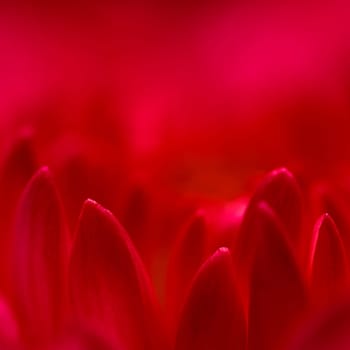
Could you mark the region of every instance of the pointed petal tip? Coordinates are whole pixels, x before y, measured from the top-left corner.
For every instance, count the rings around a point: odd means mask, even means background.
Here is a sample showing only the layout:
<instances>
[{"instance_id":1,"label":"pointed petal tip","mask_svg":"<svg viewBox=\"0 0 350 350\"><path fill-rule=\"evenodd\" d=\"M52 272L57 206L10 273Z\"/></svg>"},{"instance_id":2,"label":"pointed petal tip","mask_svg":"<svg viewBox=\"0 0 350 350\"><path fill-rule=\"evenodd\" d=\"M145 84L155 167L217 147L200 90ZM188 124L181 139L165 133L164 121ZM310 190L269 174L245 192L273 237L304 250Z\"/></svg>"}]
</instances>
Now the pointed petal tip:
<instances>
[{"instance_id":1,"label":"pointed petal tip","mask_svg":"<svg viewBox=\"0 0 350 350\"><path fill-rule=\"evenodd\" d=\"M216 258L223 257L230 257L231 259L231 253L229 249L230 248L224 247L220 247L213 255L213 257L218 257Z\"/></svg>"},{"instance_id":2,"label":"pointed petal tip","mask_svg":"<svg viewBox=\"0 0 350 350\"><path fill-rule=\"evenodd\" d=\"M272 181L275 183L283 184L285 186L287 185L292 187L295 191L299 192L300 188L299 189L299 184L293 172L288 169L284 167L280 167L282 168L277 168L268 173L265 178L266 180L265 184L269 183Z\"/></svg>"},{"instance_id":3,"label":"pointed petal tip","mask_svg":"<svg viewBox=\"0 0 350 350\"><path fill-rule=\"evenodd\" d=\"M70 297L75 311L79 318L84 322L90 323L99 330L102 325L103 332L110 332L129 348L159 349L157 347L149 345L163 342L163 337L155 337L153 333L155 329L159 331L156 301L154 297L154 293L146 271L139 255L126 232L112 213L92 199L86 199L80 215L70 266L69 278L70 284ZM138 334L138 338L133 336L134 330ZM148 344L142 348L141 343Z\"/></svg>"},{"instance_id":4,"label":"pointed petal tip","mask_svg":"<svg viewBox=\"0 0 350 350\"><path fill-rule=\"evenodd\" d=\"M230 251L229 248L225 247L220 247L212 254L202 266L201 268L202 268L208 264L213 264L226 265L228 266L233 263L232 256Z\"/></svg>"},{"instance_id":5,"label":"pointed petal tip","mask_svg":"<svg viewBox=\"0 0 350 350\"><path fill-rule=\"evenodd\" d=\"M40 191L44 188L48 190L52 193L56 193L56 186L52 176L51 172L47 166L42 166L37 170L29 180L27 183L22 195L24 195L30 191L35 191L33 192Z\"/></svg>"},{"instance_id":6,"label":"pointed petal tip","mask_svg":"<svg viewBox=\"0 0 350 350\"><path fill-rule=\"evenodd\" d=\"M48 166L44 165L46 166L42 166L37 170L36 175L37 176L49 177L51 176L51 172Z\"/></svg>"},{"instance_id":7,"label":"pointed petal tip","mask_svg":"<svg viewBox=\"0 0 350 350\"><path fill-rule=\"evenodd\" d=\"M313 239L317 241L319 237L319 233L323 230L325 230L325 232L332 232L336 234L337 237L339 234L338 228L335 222L330 214L326 212L327 213L322 214L316 221L315 225L314 226L314 235ZM313 242L314 244L317 242Z\"/></svg>"},{"instance_id":8,"label":"pointed petal tip","mask_svg":"<svg viewBox=\"0 0 350 350\"><path fill-rule=\"evenodd\" d=\"M82 206L82 210L80 211L83 213L90 210L95 210L101 213L103 213L109 216L113 216L113 214L107 209L96 201L90 198L89 198L85 200Z\"/></svg>"},{"instance_id":9,"label":"pointed petal tip","mask_svg":"<svg viewBox=\"0 0 350 350\"><path fill-rule=\"evenodd\" d=\"M51 172L48 166L40 166L42 167L38 168L32 177L30 182L35 182L43 180L48 180L52 178Z\"/></svg>"},{"instance_id":10,"label":"pointed petal tip","mask_svg":"<svg viewBox=\"0 0 350 350\"><path fill-rule=\"evenodd\" d=\"M205 261L195 276L183 307L176 337L176 350L193 349L241 349L245 348L246 340L246 329L244 312L235 282L233 264L228 247L221 247L212 256Z\"/></svg>"},{"instance_id":11,"label":"pointed petal tip","mask_svg":"<svg viewBox=\"0 0 350 350\"><path fill-rule=\"evenodd\" d=\"M349 283L348 279L349 273L346 252L341 235L336 224L329 213L325 213L315 222L309 257L309 268L308 272L314 301L319 304L328 303L329 299L344 295L348 289Z\"/></svg>"},{"instance_id":12,"label":"pointed petal tip","mask_svg":"<svg viewBox=\"0 0 350 350\"><path fill-rule=\"evenodd\" d=\"M36 339L42 336L44 337L53 334L57 325L63 318L65 301L63 299L65 269L67 261L69 242L66 233L66 225L60 198L48 167L44 166L38 169L27 184L18 203L14 218L14 224L11 241L12 283L13 298L20 309L21 320L27 329L25 331L25 337L32 337Z\"/></svg>"},{"instance_id":13,"label":"pointed petal tip","mask_svg":"<svg viewBox=\"0 0 350 350\"><path fill-rule=\"evenodd\" d=\"M82 207L82 211L86 210L84 209L94 208L98 208L102 207L94 200L89 198L85 200Z\"/></svg>"},{"instance_id":14,"label":"pointed petal tip","mask_svg":"<svg viewBox=\"0 0 350 350\"><path fill-rule=\"evenodd\" d=\"M276 168L270 172L272 173L270 174L278 175L293 176L291 171L289 170L285 167L278 167L280 168Z\"/></svg>"},{"instance_id":15,"label":"pointed petal tip","mask_svg":"<svg viewBox=\"0 0 350 350\"><path fill-rule=\"evenodd\" d=\"M324 226L331 227L335 229L336 229L337 226L334 221L331 215L327 212L323 214L322 214L319 218L317 222L319 225L319 229Z\"/></svg>"}]
</instances>

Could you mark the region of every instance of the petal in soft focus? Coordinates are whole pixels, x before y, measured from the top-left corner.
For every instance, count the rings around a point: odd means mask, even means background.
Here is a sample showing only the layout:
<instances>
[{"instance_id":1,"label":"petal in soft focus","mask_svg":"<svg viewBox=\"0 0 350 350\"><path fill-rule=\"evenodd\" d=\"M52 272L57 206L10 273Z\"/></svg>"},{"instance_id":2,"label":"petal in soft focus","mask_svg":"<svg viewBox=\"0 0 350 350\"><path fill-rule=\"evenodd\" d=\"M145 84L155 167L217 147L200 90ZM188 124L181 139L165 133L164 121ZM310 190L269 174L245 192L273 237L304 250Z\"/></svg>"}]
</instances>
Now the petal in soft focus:
<instances>
[{"instance_id":1,"label":"petal in soft focus","mask_svg":"<svg viewBox=\"0 0 350 350\"><path fill-rule=\"evenodd\" d=\"M147 233L149 232L150 210L150 200L146 191L142 186L135 186L131 190L127 199L123 214L123 226L125 227L138 251L142 257L147 257L148 254L150 254L149 249L149 236Z\"/></svg>"},{"instance_id":2,"label":"petal in soft focus","mask_svg":"<svg viewBox=\"0 0 350 350\"><path fill-rule=\"evenodd\" d=\"M197 274L194 281L183 310L178 329L176 340L176 350L210 350L214 349L219 350L245 349L246 345L246 323L241 302L236 288L231 254L227 248L220 248L215 254L206 261Z\"/></svg>"},{"instance_id":3,"label":"petal in soft focus","mask_svg":"<svg viewBox=\"0 0 350 350\"><path fill-rule=\"evenodd\" d=\"M251 281L251 275L254 262L256 258L256 252L261 242L261 241L268 240L270 235L278 236L281 235L286 235L284 228L276 214L265 202L263 202L253 205L246 214L246 223L241 229L235 245L232 250L232 253L238 277L240 282L239 286L242 292L245 308L249 302L249 293Z\"/></svg>"},{"instance_id":4,"label":"petal in soft focus","mask_svg":"<svg viewBox=\"0 0 350 350\"><path fill-rule=\"evenodd\" d=\"M87 200L83 207L79 222L76 240L74 244L70 267L70 290L72 305L78 321L104 333L114 341L124 346L129 350L164 349L163 334L156 315L155 302L151 287L142 263L128 235L111 213L92 200Z\"/></svg>"},{"instance_id":5,"label":"petal in soft focus","mask_svg":"<svg viewBox=\"0 0 350 350\"><path fill-rule=\"evenodd\" d=\"M0 201L0 211L1 215L0 224L1 235L0 242L0 254L1 258L0 271L0 283L3 291L7 292L9 281L8 270L10 249L9 248L11 233L11 227L14 217L14 212L22 191L34 173L37 168L37 163L34 151L32 136L30 130L24 130L13 143L5 156L3 160L0 176L0 195L4 200Z\"/></svg>"},{"instance_id":6,"label":"petal in soft focus","mask_svg":"<svg viewBox=\"0 0 350 350\"><path fill-rule=\"evenodd\" d=\"M258 203L262 201L266 202L277 215L286 230L288 234L288 238L292 244L297 246L300 242L300 237L302 222L302 199L300 189L293 175L287 170L283 168L272 171L267 175L253 196L249 204L244 217L242 225L243 231L245 225L249 223L250 212Z\"/></svg>"},{"instance_id":7,"label":"petal in soft focus","mask_svg":"<svg viewBox=\"0 0 350 350\"><path fill-rule=\"evenodd\" d=\"M349 282L348 280L349 274L344 247L338 230L333 220L328 214L324 214L316 223L315 225L310 255L309 267L312 302L324 304L335 298L342 296L348 291Z\"/></svg>"},{"instance_id":8,"label":"petal in soft focus","mask_svg":"<svg viewBox=\"0 0 350 350\"><path fill-rule=\"evenodd\" d=\"M65 309L65 277L68 248L67 233L59 199L51 177L47 168L41 168L29 183L24 192L17 211L13 239L13 254L12 273L14 300L24 335L31 341L35 341L39 338L45 338L55 333L63 320Z\"/></svg>"},{"instance_id":9,"label":"petal in soft focus","mask_svg":"<svg viewBox=\"0 0 350 350\"><path fill-rule=\"evenodd\" d=\"M345 303L342 303L333 307L322 314L316 315L308 324L304 325L300 332L300 333L288 348L288 350L346 350L350 349L350 306L349 301Z\"/></svg>"},{"instance_id":10,"label":"petal in soft focus","mask_svg":"<svg viewBox=\"0 0 350 350\"><path fill-rule=\"evenodd\" d=\"M327 185L321 184L312 189L311 197L317 216L323 213L328 213L333 219L336 223L342 240L347 257L349 262L350 256L350 221L348 217L348 204L340 194L335 191L331 190Z\"/></svg>"},{"instance_id":11,"label":"petal in soft focus","mask_svg":"<svg viewBox=\"0 0 350 350\"><path fill-rule=\"evenodd\" d=\"M307 298L305 286L299 273L296 262L293 256L283 233L276 230L268 230L261 239L256 255L252 271L251 280L249 315L249 329L248 350L268 350L281 349L288 339L289 333L293 331L297 323L300 319L307 306ZM264 211L272 210L265 204Z\"/></svg>"},{"instance_id":12,"label":"petal in soft focus","mask_svg":"<svg viewBox=\"0 0 350 350\"><path fill-rule=\"evenodd\" d=\"M174 245L173 251L169 262L167 286L167 312L170 319L177 318L179 313L179 309L183 303L188 289L193 278L203 262L205 258L205 248L207 232L207 226L205 220L205 213L199 209L186 225L180 232Z\"/></svg>"}]
</instances>

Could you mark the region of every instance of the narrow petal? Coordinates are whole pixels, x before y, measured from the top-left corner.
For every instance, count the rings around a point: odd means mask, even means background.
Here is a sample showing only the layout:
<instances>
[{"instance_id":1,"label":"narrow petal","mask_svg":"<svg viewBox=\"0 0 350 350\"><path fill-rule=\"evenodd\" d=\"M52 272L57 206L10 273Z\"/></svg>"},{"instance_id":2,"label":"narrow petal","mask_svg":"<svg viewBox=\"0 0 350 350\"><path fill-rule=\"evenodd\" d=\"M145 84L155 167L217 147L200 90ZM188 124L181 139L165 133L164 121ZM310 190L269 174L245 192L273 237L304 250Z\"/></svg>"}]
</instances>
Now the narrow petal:
<instances>
[{"instance_id":1,"label":"narrow petal","mask_svg":"<svg viewBox=\"0 0 350 350\"><path fill-rule=\"evenodd\" d=\"M333 220L328 214L324 214L318 220L315 225L310 255L310 261L309 269L312 300L316 303L324 304L335 298L342 296L348 291L349 281L348 282L349 274L345 251L339 232Z\"/></svg>"},{"instance_id":2,"label":"narrow petal","mask_svg":"<svg viewBox=\"0 0 350 350\"><path fill-rule=\"evenodd\" d=\"M48 169L44 167L37 172L25 189L17 210L13 240L13 256L12 273L14 297L25 335L34 341L38 338L48 337L57 331L64 315L65 276L68 248L67 233L59 199Z\"/></svg>"},{"instance_id":3,"label":"narrow petal","mask_svg":"<svg viewBox=\"0 0 350 350\"><path fill-rule=\"evenodd\" d=\"M9 267L11 263L9 255L10 253L10 242L12 226L14 218L15 209L21 194L24 188L35 172L37 168L37 163L33 145L32 135L29 130L24 130L17 138L10 147L2 162L2 167L0 171L0 195L3 199L0 203L0 214L1 212L0 229L1 233L0 240L0 287L3 292L7 293L10 282Z\"/></svg>"},{"instance_id":4,"label":"narrow petal","mask_svg":"<svg viewBox=\"0 0 350 350\"><path fill-rule=\"evenodd\" d=\"M271 350L283 348L284 342L288 340L289 333L293 331L296 325L303 313L307 305L307 298L304 284L298 270L297 265L282 231L270 230L265 232L264 238L262 237L255 257L255 261L252 269L249 312L249 329L248 350ZM270 210L266 204L264 210Z\"/></svg>"},{"instance_id":5,"label":"narrow petal","mask_svg":"<svg viewBox=\"0 0 350 350\"><path fill-rule=\"evenodd\" d=\"M198 210L195 214L180 232L174 245L174 249L170 258L169 266L167 276L168 276L167 287L167 312L170 319L177 319L179 313L179 309L183 303L190 284L205 258L205 249L207 232L207 228L205 220L205 214L203 210Z\"/></svg>"},{"instance_id":6,"label":"narrow petal","mask_svg":"<svg viewBox=\"0 0 350 350\"><path fill-rule=\"evenodd\" d=\"M249 209L249 213L246 219L249 217L249 219L241 229L237 240L233 250L233 257L238 277L240 282L239 285L243 298L245 308L247 308L249 301L249 293L251 282L251 275L254 263L256 259L256 252L262 241L269 240L269 236L287 235L282 224L274 211L264 202L260 202Z\"/></svg>"},{"instance_id":7,"label":"narrow petal","mask_svg":"<svg viewBox=\"0 0 350 350\"><path fill-rule=\"evenodd\" d=\"M150 283L140 259L128 235L111 213L92 200L87 200L84 205L80 216L76 239L71 259L69 280L72 306L79 321L107 334L129 350L163 349L163 335L156 314L155 303Z\"/></svg>"},{"instance_id":8,"label":"narrow petal","mask_svg":"<svg viewBox=\"0 0 350 350\"><path fill-rule=\"evenodd\" d=\"M300 242L300 234L302 223L302 199L300 189L293 175L289 171L284 168L281 168L273 171L267 175L251 199L245 214L242 225L242 230L245 230L245 225L249 224L250 217L250 213L258 203L263 201L267 203L276 214L288 233L288 238L296 247Z\"/></svg>"},{"instance_id":9,"label":"narrow petal","mask_svg":"<svg viewBox=\"0 0 350 350\"><path fill-rule=\"evenodd\" d=\"M196 276L184 307L180 321L176 341L176 350L210 350L214 349L219 350L236 350L245 349L246 343L246 324L242 306L236 288L234 279L233 264L230 252L227 248L220 248L212 257L207 260L201 268Z\"/></svg>"},{"instance_id":10,"label":"narrow petal","mask_svg":"<svg viewBox=\"0 0 350 350\"><path fill-rule=\"evenodd\" d=\"M331 308L321 314L317 314L315 318L310 321L309 323L304 325L296 338L288 348L288 350L348 350L350 347L350 302L345 302L331 307Z\"/></svg>"},{"instance_id":11,"label":"narrow petal","mask_svg":"<svg viewBox=\"0 0 350 350\"><path fill-rule=\"evenodd\" d=\"M336 223L345 249L348 262L350 258L350 221L348 217L348 205L342 196L337 193L338 192L333 191L324 184L323 185L319 185L314 188L312 194L311 194L314 206L315 206L317 211L317 216L323 213L328 213Z\"/></svg>"}]
</instances>

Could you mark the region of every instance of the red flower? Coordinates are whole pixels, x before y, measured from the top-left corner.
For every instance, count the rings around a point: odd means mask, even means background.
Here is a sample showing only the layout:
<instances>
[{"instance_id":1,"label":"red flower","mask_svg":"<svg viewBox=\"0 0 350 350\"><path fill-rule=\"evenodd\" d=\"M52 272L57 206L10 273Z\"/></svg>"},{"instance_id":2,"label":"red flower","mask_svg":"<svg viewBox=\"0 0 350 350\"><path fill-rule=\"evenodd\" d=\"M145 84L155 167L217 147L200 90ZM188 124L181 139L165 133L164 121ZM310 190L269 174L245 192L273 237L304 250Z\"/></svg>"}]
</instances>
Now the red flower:
<instances>
[{"instance_id":1,"label":"red flower","mask_svg":"<svg viewBox=\"0 0 350 350\"><path fill-rule=\"evenodd\" d=\"M177 235L176 242L170 245L152 232L164 218L164 211L140 208L153 205L141 195L132 195L134 216L127 210L126 223L134 229L141 212L146 212L147 220L143 218L138 229L144 229L143 237L129 235L112 213L92 200L84 201L75 231L70 230L65 218L65 211L50 171L44 167L36 172L23 191L14 218L14 226L4 224L1 284L3 305L0 320L0 339L4 347L12 348L97 349L224 349L315 349L322 345L326 349L342 349L349 345L346 333L349 315L346 299L349 288L348 253L344 228L339 225L339 230L330 216L334 214L345 228L347 218L339 213L346 208L336 200L326 208L330 213L315 219L330 194L329 187L309 185L301 189L292 174L283 168L267 175L249 199L227 206L207 204L185 224L181 217L173 221L183 227ZM22 171L33 154L15 146L5 168L12 166L14 176ZM140 245L152 238L154 242L143 247L141 258L133 240ZM15 187L2 190L13 196L21 185L12 183ZM170 259L165 279L161 273L168 255ZM337 305L344 299L346 303L344 307ZM13 157L19 150L23 157ZM153 286L158 288L158 297Z\"/></svg>"},{"instance_id":2,"label":"red flower","mask_svg":"<svg viewBox=\"0 0 350 350\"><path fill-rule=\"evenodd\" d=\"M54 3L5 7L1 13L1 58L2 75L0 103L1 118L0 182L0 349L205 350L342 350L350 347L350 260L350 200L348 70L348 5L344 2L288 3L281 7L273 3L174 2L169 7L155 1L144 4L111 4L89 1L84 6ZM275 168L264 177L260 174Z\"/></svg>"}]
</instances>

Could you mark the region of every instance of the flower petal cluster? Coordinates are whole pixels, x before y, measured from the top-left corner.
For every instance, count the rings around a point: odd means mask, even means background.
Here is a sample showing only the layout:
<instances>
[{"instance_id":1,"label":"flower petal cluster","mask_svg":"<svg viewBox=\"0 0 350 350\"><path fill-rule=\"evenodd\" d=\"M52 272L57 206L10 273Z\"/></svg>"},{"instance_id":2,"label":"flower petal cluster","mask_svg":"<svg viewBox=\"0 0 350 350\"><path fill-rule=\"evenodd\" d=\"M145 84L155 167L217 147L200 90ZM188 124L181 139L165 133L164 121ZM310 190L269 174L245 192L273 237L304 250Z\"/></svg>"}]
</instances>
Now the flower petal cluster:
<instances>
[{"instance_id":1,"label":"flower petal cluster","mask_svg":"<svg viewBox=\"0 0 350 350\"><path fill-rule=\"evenodd\" d=\"M84 199L73 225L68 212L81 198L84 176L89 177L91 172L79 173L82 177L74 186L65 186L74 176L76 168L70 166L62 173L37 165L37 158L30 136L24 135L13 145L3 163L1 189L8 202L3 203L0 284L0 344L3 349L37 349L208 350L261 350L347 349L350 344L349 256L350 252L346 198L328 184L303 181L284 168L277 169L266 175L254 188L228 203L213 204L202 198L190 199L180 195L169 198L144 185L132 186L121 203L111 200L115 214L92 199ZM95 192L103 199L103 186Z\"/></svg>"}]
</instances>

